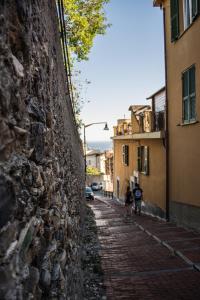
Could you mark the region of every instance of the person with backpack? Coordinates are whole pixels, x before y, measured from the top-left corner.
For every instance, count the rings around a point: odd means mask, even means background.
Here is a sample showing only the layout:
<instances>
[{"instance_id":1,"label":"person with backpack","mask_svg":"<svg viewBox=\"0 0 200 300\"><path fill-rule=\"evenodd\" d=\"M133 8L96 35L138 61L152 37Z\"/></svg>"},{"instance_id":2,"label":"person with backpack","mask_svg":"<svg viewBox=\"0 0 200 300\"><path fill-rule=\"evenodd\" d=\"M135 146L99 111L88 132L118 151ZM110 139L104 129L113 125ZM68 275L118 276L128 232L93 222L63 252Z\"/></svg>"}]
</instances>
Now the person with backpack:
<instances>
[{"instance_id":1,"label":"person with backpack","mask_svg":"<svg viewBox=\"0 0 200 300\"><path fill-rule=\"evenodd\" d=\"M135 203L135 214L137 214L137 210L139 215L141 214L141 202L143 198L143 191L140 187L138 183L135 183L135 189L134 187L133 192Z\"/></svg>"},{"instance_id":2,"label":"person with backpack","mask_svg":"<svg viewBox=\"0 0 200 300\"><path fill-rule=\"evenodd\" d=\"M125 216L131 216L132 214L132 205L133 201L132 194L130 190L130 188L128 185L125 195L125 206L126 212Z\"/></svg>"}]
</instances>

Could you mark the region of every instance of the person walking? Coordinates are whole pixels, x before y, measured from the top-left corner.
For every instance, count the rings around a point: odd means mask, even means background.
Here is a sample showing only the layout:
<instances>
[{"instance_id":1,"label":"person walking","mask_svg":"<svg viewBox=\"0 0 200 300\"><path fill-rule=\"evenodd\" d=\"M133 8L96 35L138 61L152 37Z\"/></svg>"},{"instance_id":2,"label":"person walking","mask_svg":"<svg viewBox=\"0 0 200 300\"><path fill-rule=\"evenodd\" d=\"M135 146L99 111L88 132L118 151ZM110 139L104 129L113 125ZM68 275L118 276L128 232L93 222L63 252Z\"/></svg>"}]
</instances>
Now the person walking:
<instances>
[{"instance_id":1,"label":"person walking","mask_svg":"<svg viewBox=\"0 0 200 300\"><path fill-rule=\"evenodd\" d=\"M134 211L136 215L137 213L137 211L140 216L141 212L141 202L143 198L143 191L140 187L138 183L135 183L135 189L134 187L133 192L135 203L135 209Z\"/></svg>"},{"instance_id":2,"label":"person walking","mask_svg":"<svg viewBox=\"0 0 200 300\"><path fill-rule=\"evenodd\" d=\"M131 216L132 214L132 202L133 204L132 194L130 190L130 188L128 185L125 195L125 216Z\"/></svg>"}]
</instances>

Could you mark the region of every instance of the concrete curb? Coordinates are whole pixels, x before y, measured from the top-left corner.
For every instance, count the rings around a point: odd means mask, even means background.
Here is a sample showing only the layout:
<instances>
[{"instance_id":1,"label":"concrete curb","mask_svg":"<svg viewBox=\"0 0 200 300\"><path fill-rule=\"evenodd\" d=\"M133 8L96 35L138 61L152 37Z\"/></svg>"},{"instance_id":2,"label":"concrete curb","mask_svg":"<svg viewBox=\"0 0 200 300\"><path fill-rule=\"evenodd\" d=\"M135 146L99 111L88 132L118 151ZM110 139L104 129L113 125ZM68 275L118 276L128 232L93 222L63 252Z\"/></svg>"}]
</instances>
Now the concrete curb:
<instances>
[{"instance_id":1,"label":"concrete curb","mask_svg":"<svg viewBox=\"0 0 200 300\"><path fill-rule=\"evenodd\" d=\"M190 266L191 266L196 270L200 272L200 264L196 264L194 263L188 258L184 255L183 254L181 251L177 250L168 244L167 242L163 241L155 235L150 232L151 231L146 230L143 226L136 222L133 223L144 232L148 234L150 236L160 244L168 249L172 254L177 256L179 257L186 263Z\"/></svg>"}]
</instances>

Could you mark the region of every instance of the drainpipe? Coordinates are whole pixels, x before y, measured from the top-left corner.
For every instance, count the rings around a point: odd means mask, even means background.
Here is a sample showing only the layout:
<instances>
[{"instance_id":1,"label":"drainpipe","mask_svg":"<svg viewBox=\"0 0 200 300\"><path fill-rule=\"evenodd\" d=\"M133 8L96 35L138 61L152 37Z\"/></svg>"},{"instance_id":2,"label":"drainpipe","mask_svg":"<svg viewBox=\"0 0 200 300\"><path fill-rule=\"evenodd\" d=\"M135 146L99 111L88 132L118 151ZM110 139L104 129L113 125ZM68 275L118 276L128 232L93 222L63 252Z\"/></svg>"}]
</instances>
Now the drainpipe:
<instances>
[{"instance_id":1,"label":"drainpipe","mask_svg":"<svg viewBox=\"0 0 200 300\"><path fill-rule=\"evenodd\" d=\"M165 8L163 8L163 18L164 36L164 46L165 70L165 78L166 96L166 110L165 108L166 120L165 138L166 148L166 221L169 221L170 219L169 206L169 137L168 118L168 88L167 79L168 75L167 70L167 55L166 36L166 15Z\"/></svg>"}]
</instances>

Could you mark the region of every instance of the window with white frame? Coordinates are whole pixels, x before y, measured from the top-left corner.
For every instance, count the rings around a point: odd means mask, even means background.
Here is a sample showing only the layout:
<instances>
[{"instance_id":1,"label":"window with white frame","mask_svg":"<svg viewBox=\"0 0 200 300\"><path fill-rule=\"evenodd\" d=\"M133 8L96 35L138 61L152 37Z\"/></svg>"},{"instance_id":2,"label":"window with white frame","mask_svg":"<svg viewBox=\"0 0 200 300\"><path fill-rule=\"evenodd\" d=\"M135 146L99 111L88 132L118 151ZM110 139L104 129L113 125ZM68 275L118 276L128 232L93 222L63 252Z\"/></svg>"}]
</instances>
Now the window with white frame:
<instances>
[{"instance_id":1,"label":"window with white frame","mask_svg":"<svg viewBox=\"0 0 200 300\"><path fill-rule=\"evenodd\" d=\"M199 13L200 3L200 1L198 0L184 0L183 3L184 21L184 29L187 29L191 23L192 23Z\"/></svg>"}]
</instances>

